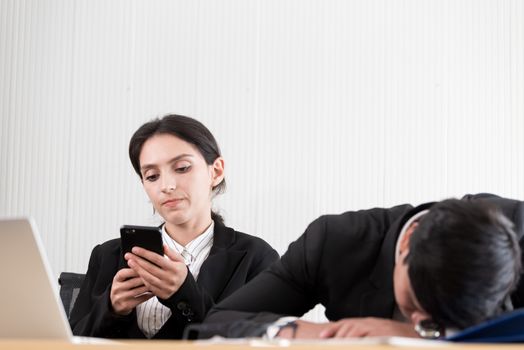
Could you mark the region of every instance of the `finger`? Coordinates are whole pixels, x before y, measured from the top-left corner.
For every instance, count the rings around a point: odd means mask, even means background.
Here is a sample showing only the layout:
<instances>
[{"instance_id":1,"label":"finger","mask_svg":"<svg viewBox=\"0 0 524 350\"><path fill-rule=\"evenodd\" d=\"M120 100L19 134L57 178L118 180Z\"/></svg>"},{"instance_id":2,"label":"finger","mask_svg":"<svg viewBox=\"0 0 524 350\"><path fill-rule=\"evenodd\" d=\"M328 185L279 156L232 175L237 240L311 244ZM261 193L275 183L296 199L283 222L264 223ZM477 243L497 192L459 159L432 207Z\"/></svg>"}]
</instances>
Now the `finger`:
<instances>
[{"instance_id":1,"label":"finger","mask_svg":"<svg viewBox=\"0 0 524 350\"><path fill-rule=\"evenodd\" d=\"M169 260L162 257L161 260L165 266L161 266L145 258L135 255L132 259L128 260L128 264L136 273L140 275L138 268L145 270L151 274L156 276L162 273L163 270L168 268L168 265L165 263Z\"/></svg>"},{"instance_id":2,"label":"finger","mask_svg":"<svg viewBox=\"0 0 524 350\"><path fill-rule=\"evenodd\" d=\"M149 279L150 284L151 282L156 284L157 278L159 281L172 280L175 275L180 277L185 276L187 268L185 263L177 261L173 261L169 258L159 258L162 260L161 264L156 264L148 260L135 256L136 257L128 262L128 263L136 272L140 274L141 278L145 278L149 277L145 273L146 270L151 276L157 277L153 280ZM177 254L177 253L172 251L172 253Z\"/></svg>"},{"instance_id":3,"label":"finger","mask_svg":"<svg viewBox=\"0 0 524 350\"><path fill-rule=\"evenodd\" d=\"M185 261L181 254L171 249L166 245L164 243L164 252L165 254L170 260L178 262L181 262L185 264Z\"/></svg>"},{"instance_id":4,"label":"finger","mask_svg":"<svg viewBox=\"0 0 524 350\"><path fill-rule=\"evenodd\" d=\"M123 299L129 298L141 293L136 291L138 290L141 291L141 288L145 288L147 290L141 278L137 277L135 282L134 280L132 284L126 284L126 282L122 283L114 283L112 286L112 294L116 297Z\"/></svg>"},{"instance_id":5,"label":"finger","mask_svg":"<svg viewBox=\"0 0 524 350\"><path fill-rule=\"evenodd\" d=\"M369 335L370 328L364 325L355 325L355 326L348 330L348 332L343 336L348 338L353 337L364 337L368 335Z\"/></svg>"},{"instance_id":6,"label":"finger","mask_svg":"<svg viewBox=\"0 0 524 350\"><path fill-rule=\"evenodd\" d=\"M121 288L128 290L131 290L144 285L144 283L140 276L137 275L137 276L127 280L126 281L121 283Z\"/></svg>"},{"instance_id":7,"label":"finger","mask_svg":"<svg viewBox=\"0 0 524 350\"><path fill-rule=\"evenodd\" d=\"M135 299L138 296L145 293L150 292L149 287L145 285L142 283L141 285L134 288L129 289L125 289L121 288L115 290L115 296L119 298L121 300L126 301L131 299Z\"/></svg>"},{"instance_id":8,"label":"finger","mask_svg":"<svg viewBox=\"0 0 524 350\"><path fill-rule=\"evenodd\" d=\"M166 260L163 255L158 254L149 250L139 247L133 247L132 249L132 253L159 266L162 266L164 261Z\"/></svg>"},{"instance_id":9,"label":"finger","mask_svg":"<svg viewBox=\"0 0 524 350\"><path fill-rule=\"evenodd\" d=\"M349 322L345 322L340 326L334 336L334 338L341 338L346 337L346 336L351 330L354 326L353 324Z\"/></svg>"},{"instance_id":10,"label":"finger","mask_svg":"<svg viewBox=\"0 0 524 350\"><path fill-rule=\"evenodd\" d=\"M160 280L157 276L162 274L162 269L158 268L156 265L152 264L146 260L137 257L137 258L130 260L128 263L133 270L137 273L143 282L147 285L157 285L162 284Z\"/></svg>"},{"instance_id":11,"label":"finger","mask_svg":"<svg viewBox=\"0 0 524 350\"><path fill-rule=\"evenodd\" d=\"M144 294L149 293L151 294L151 292L147 286L143 285L141 286L136 288L130 291L130 297L135 298L137 298Z\"/></svg>"},{"instance_id":12,"label":"finger","mask_svg":"<svg viewBox=\"0 0 524 350\"><path fill-rule=\"evenodd\" d=\"M154 294L149 292L150 293L144 293L135 297L134 300L134 302L137 303L133 306L135 307L140 304L154 297Z\"/></svg>"},{"instance_id":13,"label":"finger","mask_svg":"<svg viewBox=\"0 0 524 350\"><path fill-rule=\"evenodd\" d=\"M154 294L149 292L144 292L135 296L128 296L124 299L122 299L125 308L131 310L135 308L140 304L148 300L154 296Z\"/></svg>"},{"instance_id":14,"label":"finger","mask_svg":"<svg viewBox=\"0 0 524 350\"><path fill-rule=\"evenodd\" d=\"M333 337L340 326L340 324L338 323L332 323L327 326L319 333L319 337L322 338L329 338Z\"/></svg>"},{"instance_id":15,"label":"finger","mask_svg":"<svg viewBox=\"0 0 524 350\"><path fill-rule=\"evenodd\" d=\"M123 282L129 279L137 276L136 272L133 269L129 268L121 268L117 273L114 278L114 280L119 282Z\"/></svg>"},{"instance_id":16,"label":"finger","mask_svg":"<svg viewBox=\"0 0 524 350\"><path fill-rule=\"evenodd\" d=\"M145 269L138 270L142 279L152 293L153 292L156 296L167 299L177 291L187 276L188 272L187 266L182 263L169 261L172 266L170 270L163 271L157 275L148 273Z\"/></svg>"},{"instance_id":17,"label":"finger","mask_svg":"<svg viewBox=\"0 0 524 350\"><path fill-rule=\"evenodd\" d=\"M129 290L120 288L111 288L111 304L113 309L117 314L126 315L130 313L135 307L146 299L146 295L144 294L148 289L144 286ZM139 298L134 297L138 295L143 295L143 297ZM111 286L115 287L115 285Z\"/></svg>"},{"instance_id":18,"label":"finger","mask_svg":"<svg viewBox=\"0 0 524 350\"><path fill-rule=\"evenodd\" d=\"M115 297L118 300L123 303L130 304L128 303L133 303L137 296L143 295L144 294L148 292L148 288L144 286L133 290L119 291L116 292Z\"/></svg>"}]
</instances>

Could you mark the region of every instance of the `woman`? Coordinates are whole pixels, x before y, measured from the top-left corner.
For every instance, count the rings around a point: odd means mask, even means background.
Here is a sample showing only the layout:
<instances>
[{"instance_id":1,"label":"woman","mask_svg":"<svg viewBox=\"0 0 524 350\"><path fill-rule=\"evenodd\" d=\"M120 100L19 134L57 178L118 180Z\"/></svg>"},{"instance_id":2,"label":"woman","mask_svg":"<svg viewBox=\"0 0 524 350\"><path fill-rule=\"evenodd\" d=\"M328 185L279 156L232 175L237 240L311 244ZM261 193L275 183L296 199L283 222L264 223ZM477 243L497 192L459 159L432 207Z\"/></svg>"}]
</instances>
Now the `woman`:
<instances>
[{"instance_id":1,"label":"woman","mask_svg":"<svg viewBox=\"0 0 524 350\"><path fill-rule=\"evenodd\" d=\"M122 258L120 239L113 239L95 247L92 252L87 273L70 318L71 327L76 335L116 338L181 338L185 326L193 322L201 322L211 306L229 295L263 270L278 258L278 254L263 240L234 230L225 226L221 217L211 210L212 198L225 188L224 161L214 137L206 127L194 119L177 115L169 115L145 124L138 129L130 140L129 151L130 160L154 208L165 221L162 227L165 257L136 246Z\"/></svg>"}]
</instances>

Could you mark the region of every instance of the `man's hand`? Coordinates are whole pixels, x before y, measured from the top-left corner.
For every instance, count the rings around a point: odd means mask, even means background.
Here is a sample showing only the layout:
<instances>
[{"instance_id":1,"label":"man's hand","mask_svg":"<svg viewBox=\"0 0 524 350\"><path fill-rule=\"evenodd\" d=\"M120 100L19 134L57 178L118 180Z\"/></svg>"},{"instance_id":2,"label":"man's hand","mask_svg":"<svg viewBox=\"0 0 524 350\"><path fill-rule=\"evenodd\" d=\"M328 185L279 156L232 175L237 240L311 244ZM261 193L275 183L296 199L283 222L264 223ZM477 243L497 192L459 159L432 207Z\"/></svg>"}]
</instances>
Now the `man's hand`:
<instances>
[{"instance_id":1,"label":"man's hand","mask_svg":"<svg viewBox=\"0 0 524 350\"><path fill-rule=\"evenodd\" d=\"M390 336L419 337L411 324L385 319L368 317L370 318L347 318L336 322L322 323L316 323L300 320L295 321L297 326L295 330L291 327L285 327L276 335L280 338L292 339L294 334L294 338L299 339L343 338L356 337L381 336Z\"/></svg>"},{"instance_id":2,"label":"man's hand","mask_svg":"<svg viewBox=\"0 0 524 350\"><path fill-rule=\"evenodd\" d=\"M113 279L113 281L110 293L110 298L113 310L117 315L129 315L135 307L141 303L151 298L153 294L148 292L148 287L145 286L142 280L135 271L129 268L126 268L119 270Z\"/></svg>"},{"instance_id":3,"label":"man's hand","mask_svg":"<svg viewBox=\"0 0 524 350\"><path fill-rule=\"evenodd\" d=\"M176 293L187 277L188 271L183 258L180 254L170 249L164 244L164 251L167 258L151 251L138 247L133 247L132 253L126 253L125 257L130 267L141 279L148 290L158 297L166 300Z\"/></svg>"},{"instance_id":4,"label":"man's hand","mask_svg":"<svg viewBox=\"0 0 524 350\"><path fill-rule=\"evenodd\" d=\"M367 317L369 318L348 318L340 320L336 322L329 323L320 333L320 338L340 338L357 337L380 336L393 336L414 337L418 337L418 334L416 333L412 324L387 319Z\"/></svg>"}]
</instances>

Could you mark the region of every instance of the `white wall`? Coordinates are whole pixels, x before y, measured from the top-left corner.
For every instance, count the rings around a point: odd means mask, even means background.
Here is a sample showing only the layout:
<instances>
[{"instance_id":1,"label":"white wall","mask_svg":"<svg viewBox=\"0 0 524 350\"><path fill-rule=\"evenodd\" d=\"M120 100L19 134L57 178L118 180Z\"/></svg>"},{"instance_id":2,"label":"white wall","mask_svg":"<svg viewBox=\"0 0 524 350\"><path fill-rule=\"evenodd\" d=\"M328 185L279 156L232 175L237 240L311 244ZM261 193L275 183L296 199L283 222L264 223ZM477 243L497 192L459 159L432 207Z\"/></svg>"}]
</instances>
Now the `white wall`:
<instances>
[{"instance_id":1,"label":"white wall","mask_svg":"<svg viewBox=\"0 0 524 350\"><path fill-rule=\"evenodd\" d=\"M128 0L0 0L0 215L32 215L38 223L55 273L66 270L84 272L93 245L117 236L120 224L153 224L152 210L127 157L127 142L135 129L150 118L169 112L191 115L205 123L217 137L227 162L228 191L217 202L231 227L265 238L282 254L290 241L299 236L309 222L321 214L408 202L417 203L484 190L524 200L524 2L520 0L292 0L166 1Z\"/></svg>"}]
</instances>

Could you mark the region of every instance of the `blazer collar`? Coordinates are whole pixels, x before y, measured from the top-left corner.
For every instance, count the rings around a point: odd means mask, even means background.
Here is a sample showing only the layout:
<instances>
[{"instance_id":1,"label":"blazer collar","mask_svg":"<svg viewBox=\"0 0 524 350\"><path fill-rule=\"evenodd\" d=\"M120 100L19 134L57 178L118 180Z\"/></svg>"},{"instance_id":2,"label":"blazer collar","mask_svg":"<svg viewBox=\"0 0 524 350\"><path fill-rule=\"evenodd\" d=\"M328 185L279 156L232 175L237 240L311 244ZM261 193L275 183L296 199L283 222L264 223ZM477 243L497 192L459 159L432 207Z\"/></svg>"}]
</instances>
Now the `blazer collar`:
<instances>
[{"instance_id":1,"label":"blazer collar","mask_svg":"<svg viewBox=\"0 0 524 350\"><path fill-rule=\"evenodd\" d=\"M215 221L214 234L213 241L213 245L210 252L210 256L215 254L228 248L233 245L236 239L236 233L233 229L226 226Z\"/></svg>"},{"instance_id":2,"label":"blazer collar","mask_svg":"<svg viewBox=\"0 0 524 350\"><path fill-rule=\"evenodd\" d=\"M210 256L230 247L235 242L236 238L236 231L216 221L214 223L213 241L213 245L210 252ZM162 228L165 223L164 223L157 227Z\"/></svg>"},{"instance_id":3,"label":"blazer collar","mask_svg":"<svg viewBox=\"0 0 524 350\"><path fill-rule=\"evenodd\" d=\"M231 249L234 245L237 239L237 232L230 228L216 222L215 223L214 240L209 256L204 262L201 268L197 283L209 292L215 300L219 300L222 293L226 288L233 275L247 252L241 249Z\"/></svg>"}]
</instances>

